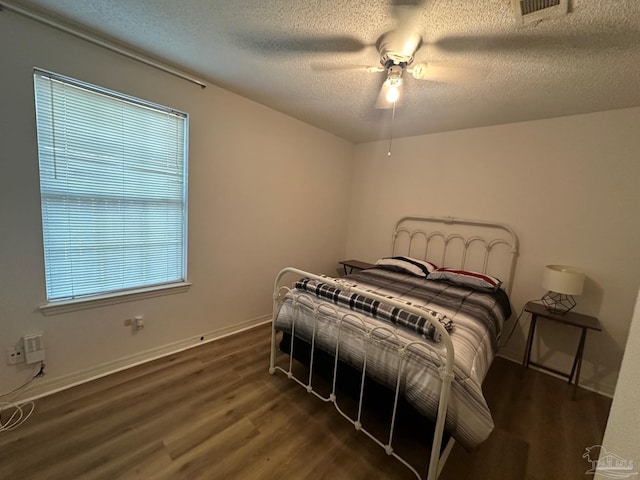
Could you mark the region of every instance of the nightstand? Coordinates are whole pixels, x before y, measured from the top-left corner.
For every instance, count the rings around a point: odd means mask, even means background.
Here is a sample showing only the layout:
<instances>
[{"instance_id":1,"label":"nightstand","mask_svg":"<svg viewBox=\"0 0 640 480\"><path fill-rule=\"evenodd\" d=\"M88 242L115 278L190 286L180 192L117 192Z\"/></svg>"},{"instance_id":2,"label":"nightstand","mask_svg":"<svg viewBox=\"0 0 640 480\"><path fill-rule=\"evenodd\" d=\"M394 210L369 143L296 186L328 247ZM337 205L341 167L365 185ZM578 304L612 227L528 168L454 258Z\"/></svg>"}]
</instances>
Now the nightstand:
<instances>
[{"instance_id":1,"label":"nightstand","mask_svg":"<svg viewBox=\"0 0 640 480\"><path fill-rule=\"evenodd\" d=\"M376 266L369 263L351 259L349 260L344 260L337 262L343 266L345 274L351 274L355 268L355 270L363 270L373 268Z\"/></svg>"},{"instance_id":2,"label":"nightstand","mask_svg":"<svg viewBox=\"0 0 640 480\"><path fill-rule=\"evenodd\" d=\"M523 366L527 367L531 365L568 379L568 381L571 385L575 373L574 391L573 398L575 399L579 382L582 359L587 332L588 330L601 331L602 328L597 318L590 316L570 311L563 315L553 313L547 310L545 306L541 304L533 302L528 302L523 310L531 314L531 319L523 361ZM564 324L573 326L582 330L581 335L571 371L569 374L550 368L530 360L532 345L535 334L535 330L538 317Z\"/></svg>"}]
</instances>

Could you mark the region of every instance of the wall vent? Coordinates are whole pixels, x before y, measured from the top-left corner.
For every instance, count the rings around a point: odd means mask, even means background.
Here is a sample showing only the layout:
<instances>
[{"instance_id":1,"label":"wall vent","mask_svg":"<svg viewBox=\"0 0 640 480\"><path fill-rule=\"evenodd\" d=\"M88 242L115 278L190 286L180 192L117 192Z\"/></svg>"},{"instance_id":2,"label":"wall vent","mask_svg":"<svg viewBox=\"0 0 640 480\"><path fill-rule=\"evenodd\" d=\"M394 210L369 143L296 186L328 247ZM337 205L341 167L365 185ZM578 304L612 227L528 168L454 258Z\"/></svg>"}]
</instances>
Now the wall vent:
<instances>
[{"instance_id":1,"label":"wall vent","mask_svg":"<svg viewBox=\"0 0 640 480\"><path fill-rule=\"evenodd\" d=\"M546 19L567 15L569 8L569 0L512 0L515 15L517 23L522 24L526 24L540 21Z\"/></svg>"}]
</instances>

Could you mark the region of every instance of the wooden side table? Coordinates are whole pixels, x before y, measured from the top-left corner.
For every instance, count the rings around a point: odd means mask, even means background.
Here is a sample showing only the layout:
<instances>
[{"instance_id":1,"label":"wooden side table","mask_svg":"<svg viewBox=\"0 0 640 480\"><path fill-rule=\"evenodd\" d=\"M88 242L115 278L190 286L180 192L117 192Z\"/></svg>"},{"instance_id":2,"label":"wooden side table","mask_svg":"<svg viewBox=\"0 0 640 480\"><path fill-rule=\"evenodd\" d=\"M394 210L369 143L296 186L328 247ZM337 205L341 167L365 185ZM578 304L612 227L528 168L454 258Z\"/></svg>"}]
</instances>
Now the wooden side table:
<instances>
[{"instance_id":1,"label":"wooden side table","mask_svg":"<svg viewBox=\"0 0 640 480\"><path fill-rule=\"evenodd\" d=\"M533 302L528 302L523 310L531 314L531 319L523 361L523 366L526 368L532 365L544 370L549 371L567 379L569 384L571 384L575 373L574 391L573 396L575 400L579 383L580 373L586 336L588 330L601 331L602 328L597 318L579 313L569 312L563 315L553 313L547 310L545 306L541 304ZM535 330L538 317L543 318L560 323L573 326L581 329L582 331L572 368L569 374L553 369L532 361L530 359Z\"/></svg>"},{"instance_id":2,"label":"wooden side table","mask_svg":"<svg viewBox=\"0 0 640 480\"><path fill-rule=\"evenodd\" d=\"M337 262L343 266L345 274L351 274L355 268L355 270L363 270L376 267L374 266L376 265L352 259L348 260L344 260Z\"/></svg>"}]
</instances>

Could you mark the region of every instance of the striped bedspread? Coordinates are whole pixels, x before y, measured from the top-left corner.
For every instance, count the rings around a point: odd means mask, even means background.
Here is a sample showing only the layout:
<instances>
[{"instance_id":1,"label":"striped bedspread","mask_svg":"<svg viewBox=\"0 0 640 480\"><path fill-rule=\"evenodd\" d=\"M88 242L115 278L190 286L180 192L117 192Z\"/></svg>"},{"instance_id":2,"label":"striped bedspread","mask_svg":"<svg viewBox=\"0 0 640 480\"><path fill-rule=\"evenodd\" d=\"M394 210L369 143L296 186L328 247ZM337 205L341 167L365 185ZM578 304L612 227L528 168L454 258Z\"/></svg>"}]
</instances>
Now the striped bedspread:
<instances>
[{"instance_id":1,"label":"striped bedspread","mask_svg":"<svg viewBox=\"0 0 640 480\"><path fill-rule=\"evenodd\" d=\"M505 321L511 314L505 292L486 293L388 270L376 268L345 277L345 281L362 289L436 312L452 324L450 335L454 346L455 357L454 374L445 430L466 448L471 449L486 439L493 428L493 421L482 392L481 385L496 352L500 332ZM395 390L401 359L397 352L401 346L414 341L423 342L408 347L401 382L402 393L408 402L428 418L435 420L441 382L438 370L444 357L443 344L425 340L419 332L401 327L383 319L369 317L304 290L296 288L286 295L276 315L275 322L276 329L295 333L297 337L310 341L315 326L315 346L333 354L339 337L339 358L357 368L362 368L365 348L364 333L376 327L387 327L374 330L367 352L367 374L379 382Z\"/></svg>"}]
</instances>

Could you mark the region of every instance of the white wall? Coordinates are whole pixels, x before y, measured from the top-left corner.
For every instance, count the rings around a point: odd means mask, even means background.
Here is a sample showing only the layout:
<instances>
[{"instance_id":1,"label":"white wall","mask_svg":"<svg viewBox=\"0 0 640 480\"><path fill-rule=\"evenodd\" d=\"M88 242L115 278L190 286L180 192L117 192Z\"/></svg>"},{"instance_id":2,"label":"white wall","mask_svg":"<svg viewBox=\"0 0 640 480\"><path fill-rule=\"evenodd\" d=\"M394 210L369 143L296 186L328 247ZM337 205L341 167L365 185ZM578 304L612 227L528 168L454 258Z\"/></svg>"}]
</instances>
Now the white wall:
<instances>
[{"instance_id":1,"label":"white wall","mask_svg":"<svg viewBox=\"0 0 640 480\"><path fill-rule=\"evenodd\" d=\"M212 85L206 90L8 12L0 14L0 163L0 350L0 394L20 385L29 375L33 367L9 367L4 360L4 350L27 332L44 331L47 356L47 373L43 385L57 386L137 360L204 333L226 331L271 313L271 287L277 271L288 264L331 274L344 254L348 214L343 207L349 202L353 153L353 144ZM185 111L190 114L189 173L189 279L193 284L189 292L45 317L37 308L46 301L45 295L32 70L36 66ZM134 314L145 314L144 331L134 335L122 323Z\"/></svg>"},{"instance_id":2,"label":"white wall","mask_svg":"<svg viewBox=\"0 0 640 480\"><path fill-rule=\"evenodd\" d=\"M640 472L640 443L638 439L640 428L640 415L638 415L638 406L640 402L640 384L638 380L638 367L640 363L640 291L638 293L635 309L623 358L618 381L604 437L603 444L604 449L617 455L628 461L632 461L635 468L631 471ZM601 480L611 477L605 473L599 474L594 477ZM604 450L600 454L604 454Z\"/></svg>"},{"instance_id":3,"label":"white wall","mask_svg":"<svg viewBox=\"0 0 640 480\"><path fill-rule=\"evenodd\" d=\"M599 317L604 327L603 333L588 333L582 379L583 385L612 395L640 280L640 223L638 217L640 198L637 182L640 177L640 134L640 108L629 109L459 131L394 140L392 157L387 157L387 142L366 143L356 147L347 256L372 261L389 253L391 234L395 220L404 215L429 215L492 220L509 224L519 235L522 247L512 297L515 308L519 311L527 300L540 298L545 291L540 287L544 264L557 263L578 266L588 277L583 295L577 298L576 310ZM568 371L577 345L579 330L541 322L536 349L545 364ZM505 355L521 359L525 333L518 331L504 351ZM529 318L523 318L521 329L528 328Z\"/></svg>"}]
</instances>

